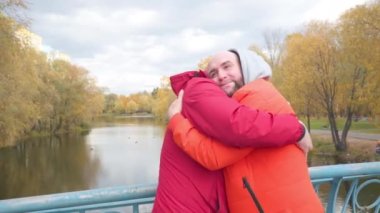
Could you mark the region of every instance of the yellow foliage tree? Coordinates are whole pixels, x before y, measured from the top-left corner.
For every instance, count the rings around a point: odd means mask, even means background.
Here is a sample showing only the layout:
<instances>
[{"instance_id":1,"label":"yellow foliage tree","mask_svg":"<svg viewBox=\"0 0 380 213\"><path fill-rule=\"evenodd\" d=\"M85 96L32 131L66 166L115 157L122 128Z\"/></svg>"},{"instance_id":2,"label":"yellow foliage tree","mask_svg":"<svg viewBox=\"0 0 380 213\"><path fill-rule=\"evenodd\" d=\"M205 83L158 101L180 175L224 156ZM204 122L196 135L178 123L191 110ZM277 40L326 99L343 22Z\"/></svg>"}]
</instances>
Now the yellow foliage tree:
<instances>
[{"instance_id":1,"label":"yellow foliage tree","mask_svg":"<svg viewBox=\"0 0 380 213\"><path fill-rule=\"evenodd\" d=\"M170 79L166 77L162 77L164 78L161 78L161 86L160 88L156 88L152 93L153 98L152 105L152 113L156 118L157 120L162 121L167 121L167 111L170 104L175 98L175 96L173 92L170 87L169 80Z\"/></svg>"},{"instance_id":2,"label":"yellow foliage tree","mask_svg":"<svg viewBox=\"0 0 380 213\"><path fill-rule=\"evenodd\" d=\"M201 60L198 64L198 69L203 70L203 71L206 70L207 67L209 62L210 62L211 58L211 56L208 56L208 57L201 59Z\"/></svg>"},{"instance_id":3,"label":"yellow foliage tree","mask_svg":"<svg viewBox=\"0 0 380 213\"><path fill-rule=\"evenodd\" d=\"M378 72L380 65L380 20L379 16L380 12L380 1L379 0L360 5L344 13L340 18L338 28L341 41L341 45L344 53L345 66L352 70L352 80L351 84L355 85L354 91L356 91L357 99L354 106L359 114L366 114L378 119L380 118L380 72ZM353 101L349 99L345 101Z\"/></svg>"},{"instance_id":4,"label":"yellow foliage tree","mask_svg":"<svg viewBox=\"0 0 380 213\"><path fill-rule=\"evenodd\" d=\"M379 83L372 80L376 77L376 72L371 71L371 65L378 68L376 64L377 60L372 57L366 48L378 44L378 39L374 39L369 45L365 44L371 40L372 35L368 33L361 34L361 27L356 28L352 24L357 18L349 16L351 19L335 24L324 22L310 22L306 27L303 33L296 33L288 37L286 45L286 50L282 67L284 82L282 87L292 102L299 111L302 106L308 107L318 105L322 106L328 118L333 141L337 150L347 150L347 144L346 140L348 132L351 126L353 115L360 112L360 107L366 105L376 91L378 87L372 86ZM336 120L339 115L345 118L345 123L341 134L339 133ZM343 21L348 15L342 17ZM367 13L361 13L365 17ZM359 35L352 35L356 32Z\"/></svg>"},{"instance_id":5,"label":"yellow foliage tree","mask_svg":"<svg viewBox=\"0 0 380 213\"><path fill-rule=\"evenodd\" d=\"M2 15L0 10L0 86L0 146L12 145L15 141L31 129L35 121L40 117L39 102L39 93L41 84L42 84L38 69L38 57L34 50L30 47L21 45L20 41L15 35L16 30L22 27L14 21Z\"/></svg>"},{"instance_id":6,"label":"yellow foliage tree","mask_svg":"<svg viewBox=\"0 0 380 213\"><path fill-rule=\"evenodd\" d=\"M130 114L136 113L139 107L139 106L134 100L131 100L127 103L126 112Z\"/></svg>"}]
</instances>

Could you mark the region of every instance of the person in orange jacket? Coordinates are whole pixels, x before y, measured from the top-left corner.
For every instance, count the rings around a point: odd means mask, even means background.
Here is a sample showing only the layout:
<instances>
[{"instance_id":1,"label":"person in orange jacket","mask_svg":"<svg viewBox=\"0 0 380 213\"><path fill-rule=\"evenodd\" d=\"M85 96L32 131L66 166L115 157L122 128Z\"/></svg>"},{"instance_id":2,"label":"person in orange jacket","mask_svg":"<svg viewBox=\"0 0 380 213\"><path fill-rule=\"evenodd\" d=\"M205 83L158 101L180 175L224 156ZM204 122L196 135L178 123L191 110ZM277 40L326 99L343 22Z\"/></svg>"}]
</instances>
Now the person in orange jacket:
<instances>
[{"instance_id":1,"label":"person in orange jacket","mask_svg":"<svg viewBox=\"0 0 380 213\"><path fill-rule=\"evenodd\" d=\"M173 133L175 143L193 159L209 170L223 169L229 212L324 212L323 206L314 190L309 177L305 154L294 144L290 144L277 148L267 148L264 144L262 148L240 148L223 145L223 140L219 141L214 139L213 131L209 131L210 126L205 126L196 119L190 121L179 114L181 106L176 102L169 109L169 116L173 116L168 127ZM264 110L274 114L280 114L295 113L287 101L268 80L271 75L271 69L259 55L246 50L230 50L216 54L211 60L206 71L207 76L215 81L227 94L240 103L259 110ZM185 92L183 104L197 112L196 107L192 101L187 100ZM221 106L208 106L212 109ZM213 137L208 137L209 132Z\"/></svg>"}]
</instances>

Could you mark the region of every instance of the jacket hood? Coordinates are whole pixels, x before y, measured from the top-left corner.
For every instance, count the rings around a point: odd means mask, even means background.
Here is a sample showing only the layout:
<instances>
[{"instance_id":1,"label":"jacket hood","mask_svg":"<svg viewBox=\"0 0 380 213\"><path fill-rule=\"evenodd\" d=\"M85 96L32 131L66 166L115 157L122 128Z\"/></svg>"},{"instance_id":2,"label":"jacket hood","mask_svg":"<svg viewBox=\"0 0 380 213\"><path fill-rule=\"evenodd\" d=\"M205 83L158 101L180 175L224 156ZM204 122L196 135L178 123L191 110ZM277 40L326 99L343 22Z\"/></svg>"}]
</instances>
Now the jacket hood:
<instances>
[{"instance_id":1,"label":"jacket hood","mask_svg":"<svg viewBox=\"0 0 380 213\"><path fill-rule=\"evenodd\" d=\"M269 65L262 57L255 53L255 52L244 49L232 49L229 51L236 53L239 57L244 81L244 85L252 81L260 78L271 77L272 75L272 71Z\"/></svg>"},{"instance_id":2,"label":"jacket hood","mask_svg":"<svg viewBox=\"0 0 380 213\"><path fill-rule=\"evenodd\" d=\"M171 76L170 77L170 81L173 92L177 95L181 89L184 89L186 85L189 80L195 77L206 77L205 73L203 71L199 70L200 71L186 71L182 73Z\"/></svg>"}]
</instances>

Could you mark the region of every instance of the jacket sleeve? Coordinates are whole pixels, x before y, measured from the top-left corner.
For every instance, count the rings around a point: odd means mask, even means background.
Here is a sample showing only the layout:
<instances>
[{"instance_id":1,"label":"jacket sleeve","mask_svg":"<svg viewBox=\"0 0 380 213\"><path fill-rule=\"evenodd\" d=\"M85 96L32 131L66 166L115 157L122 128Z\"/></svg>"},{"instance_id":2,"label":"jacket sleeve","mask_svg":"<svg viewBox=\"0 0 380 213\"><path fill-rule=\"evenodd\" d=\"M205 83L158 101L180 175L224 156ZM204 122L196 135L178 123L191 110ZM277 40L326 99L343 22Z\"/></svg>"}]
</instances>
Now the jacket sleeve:
<instances>
[{"instance_id":1,"label":"jacket sleeve","mask_svg":"<svg viewBox=\"0 0 380 213\"><path fill-rule=\"evenodd\" d=\"M203 78L194 78L190 80L185 88L183 102L182 112L185 117L189 119L194 126L203 133L224 143L225 145L239 147L279 147L297 142L303 134L304 128L298 121L297 116L289 114L275 115L267 112L256 110L240 104L235 100L226 96L226 95L214 82L209 79Z\"/></svg>"},{"instance_id":2,"label":"jacket sleeve","mask_svg":"<svg viewBox=\"0 0 380 213\"><path fill-rule=\"evenodd\" d=\"M218 141L204 135L194 128L192 124L180 114L176 114L170 121L168 127L172 132L175 143L193 159L199 163L204 167L210 170L216 170L221 169L234 163L240 160L250 153L254 148L237 148L229 146L224 145Z\"/></svg>"}]
</instances>

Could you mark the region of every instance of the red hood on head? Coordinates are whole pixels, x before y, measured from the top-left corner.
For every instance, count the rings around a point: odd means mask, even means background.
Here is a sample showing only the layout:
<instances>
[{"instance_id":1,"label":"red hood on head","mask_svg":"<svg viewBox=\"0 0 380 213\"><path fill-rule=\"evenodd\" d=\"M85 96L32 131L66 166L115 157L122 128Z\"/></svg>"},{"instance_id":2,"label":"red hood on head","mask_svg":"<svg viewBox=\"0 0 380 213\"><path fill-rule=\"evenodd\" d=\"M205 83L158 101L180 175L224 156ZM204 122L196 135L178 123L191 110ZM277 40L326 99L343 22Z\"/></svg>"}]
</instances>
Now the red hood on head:
<instances>
[{"instance_id":1,"label":"red hood on head","mask_svg":"<svg viewBox=\"0 0 380 213\"><path fill-rule=\"evenodd\" d=\"M173 91L177 96L179 92L179 91L184 88L189 80L195 77L206 77L205 73L203 71L199 70L200 71L186 71L182 73L171 76L170 77L171 86Z\"/></svg>"}]
</instances>

